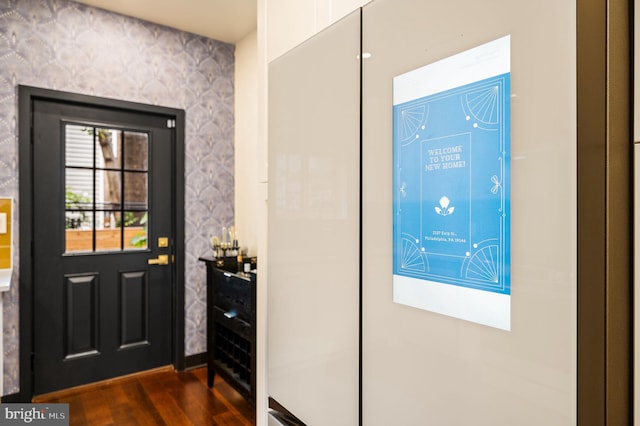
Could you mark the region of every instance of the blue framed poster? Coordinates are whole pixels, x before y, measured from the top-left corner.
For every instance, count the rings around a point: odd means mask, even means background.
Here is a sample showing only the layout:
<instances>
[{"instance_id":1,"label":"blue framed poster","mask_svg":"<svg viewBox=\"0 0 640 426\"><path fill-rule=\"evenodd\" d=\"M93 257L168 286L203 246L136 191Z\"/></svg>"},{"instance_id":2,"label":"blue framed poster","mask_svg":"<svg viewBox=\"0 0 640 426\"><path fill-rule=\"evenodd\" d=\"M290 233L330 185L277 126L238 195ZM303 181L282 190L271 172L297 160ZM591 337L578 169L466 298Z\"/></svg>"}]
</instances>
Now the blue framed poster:
<instances>
[{"instance_id":1,"label":"blue framed poster","mask_svg":"<svg viewBox=\"0 0 640 426\"><path fill-rule=\"evenodd\" d=\"M394 211L393 236L393 271L394 301L400 303L506 330L510 330L510 37L507 36L396 77L393 81Z\"/></svg>"}]
</instances>

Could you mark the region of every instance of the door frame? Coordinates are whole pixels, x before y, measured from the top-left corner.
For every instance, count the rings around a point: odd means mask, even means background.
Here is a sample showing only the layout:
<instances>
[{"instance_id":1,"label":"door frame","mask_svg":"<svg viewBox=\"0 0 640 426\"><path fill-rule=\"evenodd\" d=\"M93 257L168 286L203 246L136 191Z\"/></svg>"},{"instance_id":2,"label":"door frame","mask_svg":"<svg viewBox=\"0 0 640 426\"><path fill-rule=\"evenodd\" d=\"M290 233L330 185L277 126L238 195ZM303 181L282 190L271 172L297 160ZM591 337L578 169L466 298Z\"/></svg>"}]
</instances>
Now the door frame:
<instances>
[{"instance_id":1,"label":"door frame","mask_svg":"<svg viewBox=\"0 0 640 426\"><path fill-rule=\"evenodd\" d=\"M174 195L172 208L173 226L171 238L174 243L174 258L172 278L171 362L176 370L180 371L185 369L184 338L185 333L184 294L184 184L185 152L184 148L185 126L185 114L184 110L66 92L28 86L18 85L19 193L19 282L19 379L20 389L17 396L19 401L30 402L33 395L34 370L33 365L34 314L33 269L35 265L32 257L34 216L33 211L34 192L33 187L33 146L32 141L34 106L34 100L46 100L63 103L70 103L108 109L115 109L141 113L164 115L174 121L174 134L172 138L172 152L171 189Z\"/></svg>"}]
</instances>

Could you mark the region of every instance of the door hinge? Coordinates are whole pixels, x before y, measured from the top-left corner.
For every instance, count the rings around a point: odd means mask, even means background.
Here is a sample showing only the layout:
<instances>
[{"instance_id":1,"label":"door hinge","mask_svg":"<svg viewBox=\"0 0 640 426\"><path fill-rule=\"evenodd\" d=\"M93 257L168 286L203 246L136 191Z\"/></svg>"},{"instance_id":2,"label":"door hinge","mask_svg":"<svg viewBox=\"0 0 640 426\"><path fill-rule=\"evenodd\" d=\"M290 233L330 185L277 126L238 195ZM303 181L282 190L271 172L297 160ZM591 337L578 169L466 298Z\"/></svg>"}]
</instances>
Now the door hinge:
<instances>
[{"instance_id":1,"label":"door hinge","mask_svg":"<svg viewBox=\"0 0 640 426\"><path fill-rule=\"evenodd\" d=\"M176 123L175 119L168 119L167 122L167 128L169 128L171 129L176 127Z\"/></svg>"}]
</instances>

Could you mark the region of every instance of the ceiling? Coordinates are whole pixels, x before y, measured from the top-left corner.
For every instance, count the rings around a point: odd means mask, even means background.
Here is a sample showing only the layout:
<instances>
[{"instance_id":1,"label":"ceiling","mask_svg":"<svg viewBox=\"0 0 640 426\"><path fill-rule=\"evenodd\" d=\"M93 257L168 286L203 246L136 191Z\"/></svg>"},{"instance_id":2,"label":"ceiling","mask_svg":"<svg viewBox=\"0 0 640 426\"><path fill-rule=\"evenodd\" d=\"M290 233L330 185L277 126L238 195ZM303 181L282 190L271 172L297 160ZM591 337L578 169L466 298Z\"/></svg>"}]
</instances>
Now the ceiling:
<instances>
[{"instance_id":1,"label":"ceiling","mask_svg":"<svg viewBox=\"0 0 640 426\"><path fill-rule=\"evenodd\" d=\"M221 41L234 44L241 40L256 27L257 18L256 5L256 0L103 0L77 0L75 1L103 9L185 31Z\"/></svg>"}]
</instances>

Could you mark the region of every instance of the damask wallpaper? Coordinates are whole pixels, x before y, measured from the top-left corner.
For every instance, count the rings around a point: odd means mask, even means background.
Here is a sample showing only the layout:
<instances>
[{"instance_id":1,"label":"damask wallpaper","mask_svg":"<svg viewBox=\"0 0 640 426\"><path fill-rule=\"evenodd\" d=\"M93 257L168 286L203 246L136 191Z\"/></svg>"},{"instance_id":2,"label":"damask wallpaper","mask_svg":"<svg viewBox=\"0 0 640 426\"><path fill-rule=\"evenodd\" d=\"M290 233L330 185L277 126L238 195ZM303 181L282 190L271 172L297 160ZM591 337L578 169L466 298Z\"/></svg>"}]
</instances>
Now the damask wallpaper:
<instances>
[{"instance_id":1,"label":"damask wallpaper","mask_svg":"<svg viewBox=\"0 0 640 426\"><path fill-rule=\"evenodd\" d=\"M18 184L17 85L25 85L184 109L186 113L185 216L186 251L185 274L185 354L192 355L206 351L206 299L204 266L196 259L209 251L209 237L234 221L233 201L234 197L233 143L234 127L234 46L229 44L145 22L65 0L0 0L0 195L14 197L19 207ZM11 291L3 294L4 395L19 392L19 312L18 271L14 270ZM17 250L13 265L18 265Z\"/></svg>"}]
</instances>

